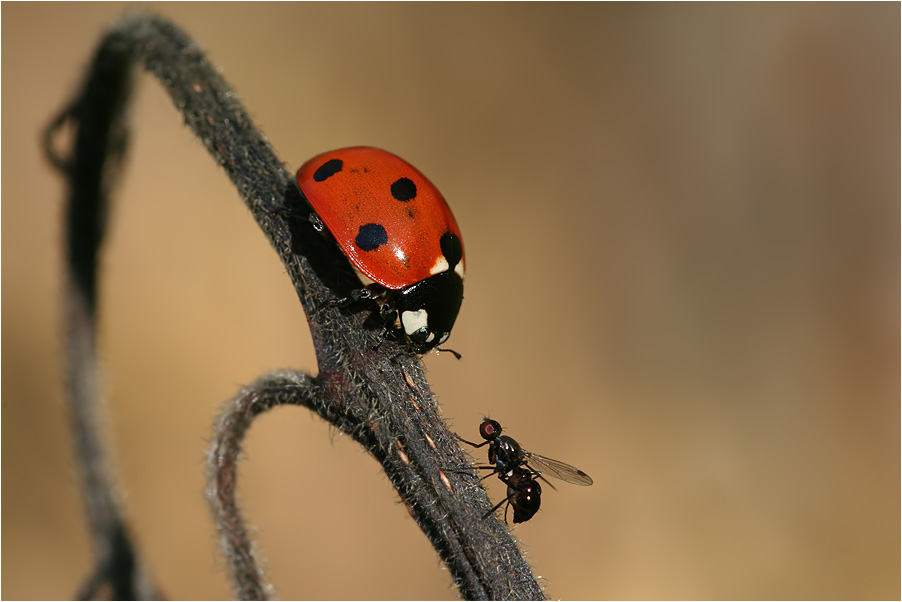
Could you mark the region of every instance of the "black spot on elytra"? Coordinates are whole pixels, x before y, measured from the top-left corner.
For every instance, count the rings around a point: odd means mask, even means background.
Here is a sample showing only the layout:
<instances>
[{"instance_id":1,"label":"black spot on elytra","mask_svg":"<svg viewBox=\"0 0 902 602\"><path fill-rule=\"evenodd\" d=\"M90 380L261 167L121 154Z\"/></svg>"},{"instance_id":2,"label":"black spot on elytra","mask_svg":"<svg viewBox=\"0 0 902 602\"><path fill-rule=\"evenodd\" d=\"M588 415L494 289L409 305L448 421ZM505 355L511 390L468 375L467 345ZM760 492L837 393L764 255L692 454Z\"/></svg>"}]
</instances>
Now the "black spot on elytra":
<instances>
[{"instance_id":1,"label":"black spot on elytra","mask_svg":"<svg viewBox=\"0 0 902 602\"><path fill-rule=\"evenodd\" d=\"M381 224L369 223L364 225L360 226L358 234L355 239L355 243L357 247L364 251L371 251L388 242L386 229Z\"/></svg>"},{"instance_id":2,"label":"black spot on elytra","mask_svg":"<svg viewBox=\"0 0 902 602\"><path fill-rule=\"evenodd\" d=\"M442 253L449 263L449 270L453 270L456 265L462 260L462 246L461 241L458 236L448 231L443 234L440 239L440 246Z\"/></svg>"},{"instance_id":3,"label":"black spot on elytra","mask_svg":"<svg viewBox=\"0 0 902 602\"><path fill-rule=\"evenodd\" d=\"M416 198L417 190L415 184L409 179L405 177L402 177L394 182L391 186L391 195L397 200L406 202Z\"/></svg>"},{"instance_id":4,"label":"black spot on elytra","mask_svg":"<svg viewBox=\"0 0 902 602\"><path fill-rule=\"evenodd\" d=\"M331 159L323 164L315 170L313 177L314 181L321 182L327 179L333 175L341 171L343 167L343 162L339 159Z\"/></svg>"}]
</instances>

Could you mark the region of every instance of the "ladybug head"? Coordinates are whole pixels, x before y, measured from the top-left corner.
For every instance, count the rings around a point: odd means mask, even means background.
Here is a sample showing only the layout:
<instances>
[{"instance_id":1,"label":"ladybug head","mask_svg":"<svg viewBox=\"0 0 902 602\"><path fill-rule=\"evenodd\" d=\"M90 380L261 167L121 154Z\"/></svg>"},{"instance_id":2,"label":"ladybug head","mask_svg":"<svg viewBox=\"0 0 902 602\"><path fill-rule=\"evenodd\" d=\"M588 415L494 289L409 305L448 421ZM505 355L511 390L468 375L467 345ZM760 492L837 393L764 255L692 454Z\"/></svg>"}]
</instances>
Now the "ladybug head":
<instances>
[{"instance_id":1,"label":"ladybug head","mask_svg":"<svg viewBox=\"0 0 902 602\"><path fill-rule=\"evenodd\" d=\"M459 311L463 295L463 282L459 275L452 271L445 271L420 281L399 291L397 306L398 313L402 327L417 353L424 353L447 341Z\"/></svg>"}]
</instances>

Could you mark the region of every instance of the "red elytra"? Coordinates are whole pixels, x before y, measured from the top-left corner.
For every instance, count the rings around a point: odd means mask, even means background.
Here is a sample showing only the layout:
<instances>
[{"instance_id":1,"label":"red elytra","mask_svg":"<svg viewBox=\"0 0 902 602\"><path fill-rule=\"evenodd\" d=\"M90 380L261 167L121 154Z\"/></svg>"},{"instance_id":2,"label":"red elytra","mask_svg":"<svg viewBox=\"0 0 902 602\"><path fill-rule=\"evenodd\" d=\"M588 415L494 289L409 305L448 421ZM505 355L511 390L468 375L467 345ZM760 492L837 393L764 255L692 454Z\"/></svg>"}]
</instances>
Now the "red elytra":
<instances>
[{"instance_id":1,"label":"red elytra","mask_svg":"<svg viewBox=\"0 0 902 602\"><path fill-rule=\"evenodd\" d=\"M297 172L297 184L316 213L350 260L365 276L388 289L396 290L404 288L444 271L454 270L462 279L465 273L460 229L447 203L437 188L417 169L392 153L372 147L350 147L321 154L306 162ZM455 248L449 253L441 239L449 233L455 237Z\"/></svg>"},{"instance_id":2,"label":"red elytra","mask_svg":"<svg viewBox=\"0 0 902 602\"><path fill-rule=\"evenodd\" d=\"M370 299L378 301L381 315L396 315L401 328L415 351L422 354L447 341L459 311L463 297L464 259L460 230L449 207L439 191L421 172L402 159L383 150L369 147L352 147L321 154L306 162L297 172L297 184L319 219L361 274L374 282L355 295L331 301L329 305L342 305L355 299ZM386 322L379 340L389 328Z\"/></svg>"}]
</instances>

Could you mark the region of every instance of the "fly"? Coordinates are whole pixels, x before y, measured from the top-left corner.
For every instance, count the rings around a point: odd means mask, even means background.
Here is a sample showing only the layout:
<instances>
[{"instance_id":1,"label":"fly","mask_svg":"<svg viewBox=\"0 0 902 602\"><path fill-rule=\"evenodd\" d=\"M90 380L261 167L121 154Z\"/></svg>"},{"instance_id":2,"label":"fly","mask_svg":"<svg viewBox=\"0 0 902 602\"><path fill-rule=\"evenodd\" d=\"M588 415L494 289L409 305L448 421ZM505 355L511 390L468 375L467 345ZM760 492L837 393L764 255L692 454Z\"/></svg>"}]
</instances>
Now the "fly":
<instances>
[{"instance_id":1,"label":"fly","mask_svg":"<svg viewBox=\"0 0 902 602\"><path fill-rule=\"evenodd\" d=\"M474 467L478 469L493 470L486 478L496 473L500 480L508 485L508 496L505 501L514 506L515 512L514 522L525 522L537 512L540 504L541 488L536 479L543 479L554 489L553 485L544 478L546 474L572 484L585 486L592 485L593 481L589 475L571 465L523 449L515 439L501 434L502 428L499 422L485 418L478 431L485 441L477 444L458 437L462 442L477 448L488 445L488 465ZM499 508L502 502L492 509L489 514Z\"/></svg>"}]
</instances>

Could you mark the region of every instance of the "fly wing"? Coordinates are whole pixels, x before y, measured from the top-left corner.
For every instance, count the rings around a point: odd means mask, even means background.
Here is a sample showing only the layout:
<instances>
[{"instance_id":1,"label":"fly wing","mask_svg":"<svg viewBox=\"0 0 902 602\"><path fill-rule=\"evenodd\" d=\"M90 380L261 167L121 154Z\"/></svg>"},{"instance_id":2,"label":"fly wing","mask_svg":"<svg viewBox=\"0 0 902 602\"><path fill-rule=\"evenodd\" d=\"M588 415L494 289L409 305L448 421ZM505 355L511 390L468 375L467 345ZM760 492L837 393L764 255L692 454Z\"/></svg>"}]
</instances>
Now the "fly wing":
<instances>
[{"instance_id":1,"label":"fly wing","mask_svg":"<svg viewBox=\"0 0 902 602\"><path fill-rule=\"evenodd\" d=\"M572 484L586 486L594 484L592 478L584 472L568 464L530 452L524 451L528 463L544 475L548 474Z\"/></svg>"}]
</instances>

